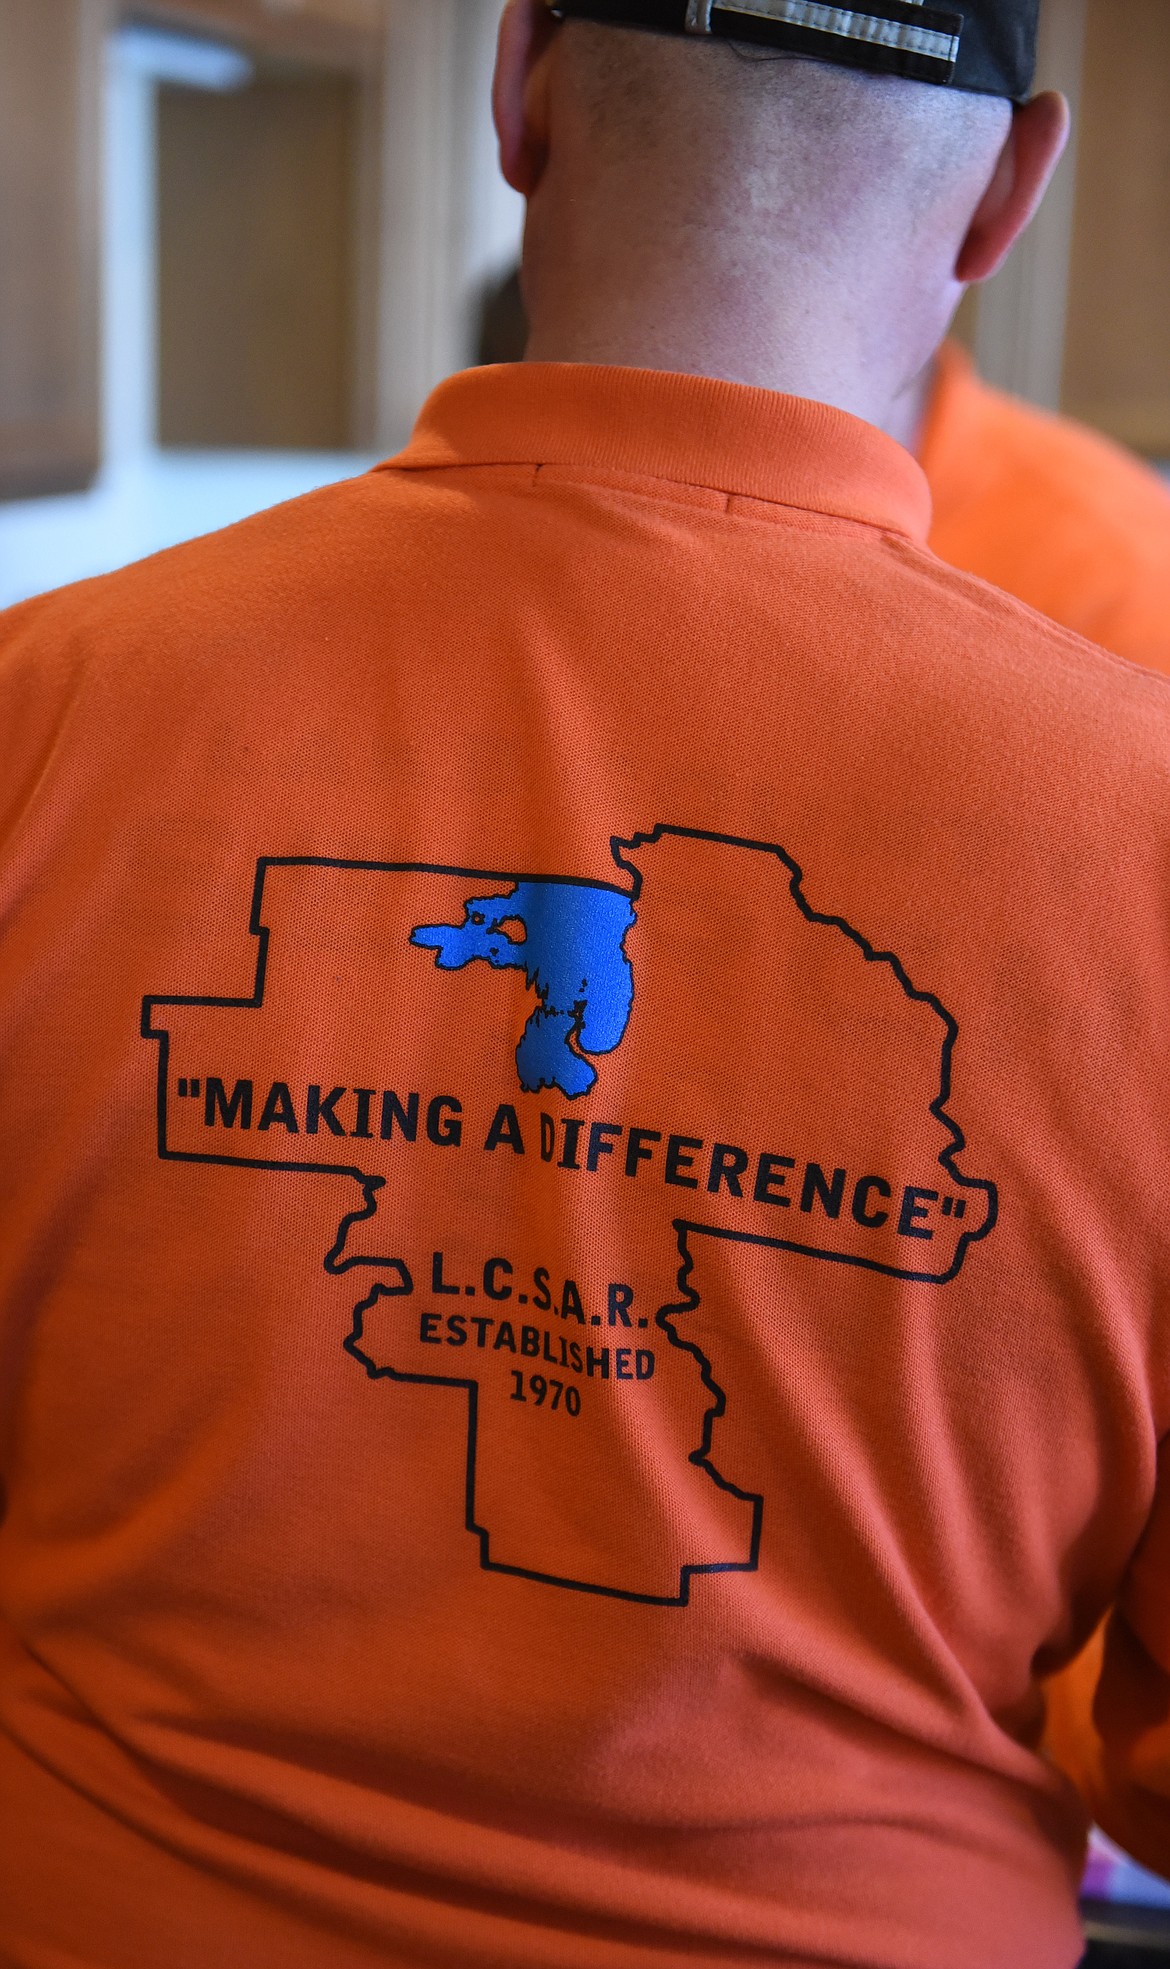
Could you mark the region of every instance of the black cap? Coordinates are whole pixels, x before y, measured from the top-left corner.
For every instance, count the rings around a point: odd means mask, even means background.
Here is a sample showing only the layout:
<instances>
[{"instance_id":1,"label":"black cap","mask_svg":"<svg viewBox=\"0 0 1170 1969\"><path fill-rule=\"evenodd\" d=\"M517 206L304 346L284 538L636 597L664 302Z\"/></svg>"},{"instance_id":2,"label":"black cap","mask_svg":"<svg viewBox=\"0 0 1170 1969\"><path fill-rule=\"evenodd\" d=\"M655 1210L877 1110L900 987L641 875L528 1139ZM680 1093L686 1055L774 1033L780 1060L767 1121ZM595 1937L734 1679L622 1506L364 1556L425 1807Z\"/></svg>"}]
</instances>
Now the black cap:
<instances>
[{"instance_id":1,"label":"black cap","mask_svg":"<svg viewBox=\"0 0 1170 1969\"><path fill-rule=\"evenodd\" d=\"M927 0L855 0L855 4L825 4L820 0L548 0L555 14L660 32L758 43L797 55L1022 102L1030 95L1034 81L1040 0L965 0L955 5Z\"/></svg>"}]
</instances>

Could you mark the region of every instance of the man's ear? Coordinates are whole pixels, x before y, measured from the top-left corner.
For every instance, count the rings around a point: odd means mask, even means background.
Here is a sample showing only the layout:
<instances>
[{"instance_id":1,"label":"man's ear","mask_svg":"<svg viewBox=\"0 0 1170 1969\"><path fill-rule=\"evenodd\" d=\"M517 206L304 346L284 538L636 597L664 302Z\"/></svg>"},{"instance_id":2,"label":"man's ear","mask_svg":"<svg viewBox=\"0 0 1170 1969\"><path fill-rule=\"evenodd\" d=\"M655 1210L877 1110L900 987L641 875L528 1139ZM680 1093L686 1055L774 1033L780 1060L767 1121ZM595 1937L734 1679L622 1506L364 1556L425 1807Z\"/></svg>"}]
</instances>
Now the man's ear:
<instances>
[{"instance_id":1,"label":"man's ear","mask_svg":"<svg viewBox=\"0 0 1170 1969\"><path fill-rule=\"evenodd\" d=\"M547 99L540 68L541 61L559 27L544 0L509 0L501 21L493 93L493 113L499 142L502 173L509 185L523 196L530 197L542 177L547 157Z\"/></svg>"},{"instance_id":2,"label":"man's ear","mask_svg":"<svg viewBox=\"0 0 1170 1969\"><path fill-rule=\"evenodd\" d=\"M1037 211L1068 140L1071 112L1064 96L1049 91L1014 111L1010 132L989 185L975 213L956 264L956 279L965 284L984 281L997 272Z\"/></svg>"}]
</instances>

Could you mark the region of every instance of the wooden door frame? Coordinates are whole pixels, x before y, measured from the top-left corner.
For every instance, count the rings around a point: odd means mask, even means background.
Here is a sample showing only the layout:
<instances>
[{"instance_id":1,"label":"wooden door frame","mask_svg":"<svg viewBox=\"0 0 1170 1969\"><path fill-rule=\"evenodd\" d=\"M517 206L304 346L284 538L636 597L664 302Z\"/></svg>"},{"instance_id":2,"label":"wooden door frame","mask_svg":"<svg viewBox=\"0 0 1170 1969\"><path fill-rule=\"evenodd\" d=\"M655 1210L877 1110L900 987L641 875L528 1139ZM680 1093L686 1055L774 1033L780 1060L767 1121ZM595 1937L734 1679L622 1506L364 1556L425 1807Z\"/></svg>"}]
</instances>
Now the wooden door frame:
<instances>
[{"instance_id":1,"label":"wooden door frame","mask_svg":"<svg viewBox=\"0 0 1170 1969\"><path fill-rule=\"evenodd\" d=\"M39 309L49 308L68 321L72 346L66 369L60 374L56 408L36 416L17 402L0 405L0 499L12 499L86 490L93 482L101 465L101 314L103 49L114 0L72 0L69 23L61 22L74 77L72 127L49 133L55 164L63 169L49 238L37 240L24 265L5 269L10 297L21 297L17 311L7 320L6 331L14 336L14 365L19 375L23 353L41 333ZM45 161L35 149L13 159L9 198L35 201L35 180ZM29 245L16 227L17 250Z\"/></svg>"},{"instance_id":2,"label":"wooden door frame","mask_svg":"<svg viewBox=\"0 0 1170 1969\"><path fill-rule=\"evenodd\" d=\"M502 0L114 0L123 18L216 34L250 52L346 69L358 79L363 94L357 229L359 343L353 423L358 448L392 450L406 440L423 400L440 379L472 358L467 289L473 250L471 216L476 180L495 167L484 134L491 50Z\"/></svg>"},{"instance_id":3,"label":"wooden door frame","mask_svg":"<svg viewBox=\"0 0 1170 1969\"><path fill-rule=\"evenodd\" d=\"M350 419L352 448L371 451L380 447L384 423L379 306L385 282L383 130L385 63L385 12L383 0L312 0L311 10L285 0L274 6L255 0L108 0L121 23L137 22L214 35L260 59L293 61L350 75L360 92L354 235L356 341Z\"/></svg>"},{"instance_id":4,"label":"wooden door frame","mask_svg":"<svg viewBox=\"0 0 1170 1969\"><path fill-rule=\"evenodd\" d=\"M474 359L476 286L485 272L476 232L489 179L509 199L499 179L488 101L495 37L503 0L386 0L386 72L384 96L384 249L381 305L380 428L387 447L404 443L425 397L441 379Z\"/></svg>"}]
</instances>

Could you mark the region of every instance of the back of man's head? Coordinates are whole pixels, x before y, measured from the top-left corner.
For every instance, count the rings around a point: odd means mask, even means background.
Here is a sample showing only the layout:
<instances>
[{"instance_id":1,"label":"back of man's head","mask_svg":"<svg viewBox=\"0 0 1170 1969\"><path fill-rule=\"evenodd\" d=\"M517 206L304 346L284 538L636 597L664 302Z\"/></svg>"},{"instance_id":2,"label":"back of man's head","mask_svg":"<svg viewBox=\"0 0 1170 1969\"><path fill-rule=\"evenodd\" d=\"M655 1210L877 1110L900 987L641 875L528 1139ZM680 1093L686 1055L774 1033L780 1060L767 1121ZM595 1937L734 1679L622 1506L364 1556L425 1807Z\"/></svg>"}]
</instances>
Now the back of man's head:
<instances>
[{"instance_id":1,"label":"back of man's head","mask_svg":"<svg viewBox=\"0 0 1170 1969\"><path fill-rule=\"evenodd\" d=\"M592 195L652 196L659 218L705 230L712 221L768 254L803 243L819 255L861 256L880 250L873 223L897 228L905 251L912 251L925 227L958 199L966 218L991 173L1011 123L1010 105L1004 100L782 55L728 41L699 47L683 39L571 20L564 28L557 54L564 138L574 137L574 163ZM882 237L880 251L899 241Z\"/></svg>"},{"instance_id":2,"label":"back of man's head","mask_svg":"<svg viewBox=\"0 0 1170 1969\"><path fill-rule=\"evenodd\" d=\"M670 34L581 19L553 22L543 0L512 0L512 43L506 23L496 101L506 170L531 201L526 290L534 322L533 354L615 361L641 337L643 366L690 368L794 389L873 414L853 379L860 363L879 395L895 394L930 356L962 292L963 281L989 272L1033 208L1060 144L1053 98L1014 113L1009 99L793 56L759 45ZM781 353L790 373L774 374ZM516 53L527 28L523 63Z\"/></svg>"}]
</instances>

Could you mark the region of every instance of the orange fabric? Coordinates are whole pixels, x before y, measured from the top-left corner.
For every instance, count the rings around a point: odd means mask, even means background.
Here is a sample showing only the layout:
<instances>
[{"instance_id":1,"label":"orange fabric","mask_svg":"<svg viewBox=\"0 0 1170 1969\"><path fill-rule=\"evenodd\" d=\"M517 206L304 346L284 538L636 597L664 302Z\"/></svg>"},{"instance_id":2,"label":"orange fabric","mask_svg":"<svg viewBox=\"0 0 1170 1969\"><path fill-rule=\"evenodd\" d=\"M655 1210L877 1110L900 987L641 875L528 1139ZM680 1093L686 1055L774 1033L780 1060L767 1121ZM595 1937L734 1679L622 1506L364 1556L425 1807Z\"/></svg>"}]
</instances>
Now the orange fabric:
<instances>
[{"instance_id":1,"label":"orange fabric","mask_svg":"<svg viewBox=\"0 0 1170 1969\"><path fill-rule=\"evenodd\" d=\"M920 469L881 433L824 408L695 378L529 366L455 378L434 397L406 454L380 471L102 581L21 607L0 624L1 1465L8 1503L0 1538L0 1954L11 1969L359 1969L359 1964L638 1969L683 1962L813 1969L1072 1969L1085 1812L1040 1750L1043 1674L1075 1655L1122 1584L1148 1649L1166 1645L1156 1557L1133 1556L1159 1496L1155 1448L1168 1423L1168 688L933 559Z\"/></svg>"},{"instance_id":2,"label":"orange fabric","mask_svg":"<svg viewBox=\"0 0 1170 1969\"><path fill-rule=\"evenodd\" d=\"M946 561L997 585L1074 631L1139 664L1170 673L1170 492L1160 478L1131 455L1070 418L1054 417L985 384L962 347L950 342L940 351L919 453L935 502L930 545ZM1168 1845L1161 1832L1151 1842L1142 1827L1153 1801L1119 1816L1119 1799L1096 1770L1104 1751L1091 1719L1103 1652L1099 1633L1081 1657L1047 1686L1047 1748L1097 1803L1121 1843L1153 1855L1150 1864L1165 1869Z\"/></svg>"},{"instance_id":3,"label":"orange fabric","mask_svg":"<svg viewBox=\"0 0 1170 1969\"><path fill-rule=\"evenodd\" d=\"M941 558L1006 590L1046 615L1120 655L1163 672L1170 672L1170 490L1153 471L1103 437L1071 420L1046 414L983 383L962 348L950 343L940 352L937 377L919 452L935 500L931 546Z\"/></svg>"}]
</instances>

